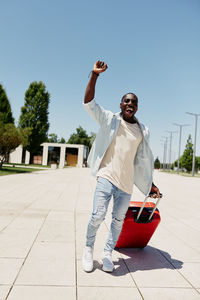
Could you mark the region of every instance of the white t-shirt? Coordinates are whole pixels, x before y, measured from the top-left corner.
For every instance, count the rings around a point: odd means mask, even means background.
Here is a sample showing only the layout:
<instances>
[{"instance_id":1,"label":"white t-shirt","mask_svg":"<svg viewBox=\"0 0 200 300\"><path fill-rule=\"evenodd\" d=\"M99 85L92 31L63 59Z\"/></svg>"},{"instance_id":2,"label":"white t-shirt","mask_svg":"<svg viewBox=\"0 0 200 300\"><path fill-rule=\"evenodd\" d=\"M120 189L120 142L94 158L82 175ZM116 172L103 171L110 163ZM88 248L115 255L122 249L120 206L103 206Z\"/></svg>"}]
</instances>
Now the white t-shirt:
<instances>
[{"instance_id":1,"label":"white t-shirt","mask_svg":"<svg viewBox=\"0 0 200 300\"><path fill-rule=\"evenodd\" d=\"M120 189L129 194L132 194L133 190L134 171L134 167L133 163L137 149L139 145L142 140L142 134L140 129L137 123L132 124L125 121L121 118L120 124L117 132L113 140L107 150L100 165L99 172L98 170L97 176L102 177L107 179Z\"/></svg>"}]
</instances>

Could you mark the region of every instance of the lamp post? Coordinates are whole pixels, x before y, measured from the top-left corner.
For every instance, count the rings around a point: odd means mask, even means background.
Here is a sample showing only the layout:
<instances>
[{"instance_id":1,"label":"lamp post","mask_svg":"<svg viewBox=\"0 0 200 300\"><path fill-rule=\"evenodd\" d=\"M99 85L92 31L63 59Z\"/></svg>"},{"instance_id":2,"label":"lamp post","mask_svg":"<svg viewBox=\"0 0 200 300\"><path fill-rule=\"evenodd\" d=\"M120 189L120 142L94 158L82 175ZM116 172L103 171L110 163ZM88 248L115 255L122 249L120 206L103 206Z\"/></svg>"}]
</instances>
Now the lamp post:
<instances>
[{"instance_id":1,"label":"lamp post","mask_svg":"<svg viewBox=\"0 0 200 300\"><path fill-rule=\"evenodd\" d=\"M163 170L165 170L167 163L167 151L168 137L164 136L162 137L165 138L164 144L163 159Z\"/></svg>"},{"instance_id":2,"label":"lamp post","mask_svg":"<svg viewBox=\"0 0 200 300\"><path fill-rule=\"evenodd\" d=\"M169 164L168 168L171 169L171 159L172 145L172 137L173 133L176 133L178 131L165 131L170 133L170 143L169 158Z\"/></svg>"},{"instance_id":3,"label":"lamp post","mask_svg":"<svg viewBox=\"0 0 200 300\"><path fill-rule=\"evenodd\" d=\"M198 116L200 116L200 114L190 113L191 112L186 112L186 113L194 116L195 118L195 135L194 144L193 157L192 172L192 176L194 176L195 166L196 149L196 142L197 134L197 130Z\"/></svg>"},{"instance_id":4,"label":"lamp post","mask_svg":"<svg viewBox=\"0 0 200 300\"><path fill-rule=\"evenodd\" d=\"M180 129L179 134L179 145L178 160L178 164L177 173L179 173L180 159L181 145L181 141L182 131L182 127L185 126L189 126L189 124L181 124L173 123L173 125L178 126L179 126Z\"/></svg>"}]
</instances>

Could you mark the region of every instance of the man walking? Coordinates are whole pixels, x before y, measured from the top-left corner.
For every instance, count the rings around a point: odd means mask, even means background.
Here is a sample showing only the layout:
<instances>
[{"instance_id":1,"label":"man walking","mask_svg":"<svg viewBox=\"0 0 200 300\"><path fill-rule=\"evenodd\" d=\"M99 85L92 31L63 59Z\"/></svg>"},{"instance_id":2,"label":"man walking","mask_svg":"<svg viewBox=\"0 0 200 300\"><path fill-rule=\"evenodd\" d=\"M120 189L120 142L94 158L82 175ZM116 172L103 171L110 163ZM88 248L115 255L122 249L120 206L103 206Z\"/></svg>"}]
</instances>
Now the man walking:
<instances>
[{"instance_id":1,"label":"man walking","mask_svg":"<svg viewBox=\"0 0 200 300\"><path fill-rule=\"evenodd\" d=\"M82 264L84 271L89 272L93 271L93 252L96 234L100 225L104 220L111 197L113 196L113 201L112 220L109 233L102 256L103 265L102 269L107 272L112 272L114 268L112 260L112 252L115 246L122 228L124 218L127 211L133 190L133 183L147 196L149 192L154 193L154 197L159 197L159 190L153 183L152 175L154 162L152 153L148 143L149 131L147 127L142 124L136 119L135 114L138 108L138 99L136 95L132 93L128 93L123 96L120 105L121 112L116 114L106 110L97 104L94 99L96 82L99 74L107 70L107 63L98 60L94 65L90 79L86 89L84 100L84 107L89 114L101 126L94 142L88 158L88 164L92 170L92 174L97 177L97 183L93 201L93 211L87 228L86 241L82 259Z\"/></svg>"}]
</instances>

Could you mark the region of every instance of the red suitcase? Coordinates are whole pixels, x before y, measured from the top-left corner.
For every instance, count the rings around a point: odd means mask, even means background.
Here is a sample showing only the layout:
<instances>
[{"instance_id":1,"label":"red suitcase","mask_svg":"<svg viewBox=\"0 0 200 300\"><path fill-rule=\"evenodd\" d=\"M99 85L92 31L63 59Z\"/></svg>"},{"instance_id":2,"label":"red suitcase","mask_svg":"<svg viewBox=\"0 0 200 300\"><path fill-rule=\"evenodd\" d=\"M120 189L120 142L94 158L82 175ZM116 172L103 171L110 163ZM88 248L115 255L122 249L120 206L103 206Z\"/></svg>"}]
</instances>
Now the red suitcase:
<instances>
[{"instance_id":1,"label":"red suitcase","mask_svg":"<svg viewBox=\"0 0 200 300\"><path fill-rule=\"evenodd\" d=\"M121 232L115 247L118 248L144 248L147 244L155 231L161 219L160 216L159 210L156 208L160 199L159 197L156 204L152 202L147 202L147 197L144 202L135 202L131 201L128 210L126 214Z\"/></svg>"}]
</instances>

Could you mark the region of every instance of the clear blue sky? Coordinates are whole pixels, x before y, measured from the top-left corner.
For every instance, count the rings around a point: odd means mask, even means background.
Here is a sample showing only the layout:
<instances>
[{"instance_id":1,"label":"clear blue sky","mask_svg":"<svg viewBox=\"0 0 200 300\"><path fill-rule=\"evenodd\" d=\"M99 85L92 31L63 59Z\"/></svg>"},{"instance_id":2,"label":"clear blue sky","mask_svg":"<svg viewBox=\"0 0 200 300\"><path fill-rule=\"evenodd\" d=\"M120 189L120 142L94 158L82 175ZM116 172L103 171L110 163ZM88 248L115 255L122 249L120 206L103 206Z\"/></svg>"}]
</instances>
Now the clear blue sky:
<instances>
[{"instance_id":1,"label":"clear blue sky","mask_svg":"<svg viewBox=\"0 0 200 300\"><path fill-rule=\"evenodd\" d=\"M11 0L1 1L0 18L0 34L1 38L0 55L0 81L4 87L11 103L13 114L17 123L19 119L20 110L24 103L24 94L31 81L43 81L52 98L49 109L50 133L55 133L60 137L67 139L80 124L88 133L97 132L98 127L82 108L82 103L89 73L92 68L94 62L98 59L106 61L109 67L107 71L99 77L96 89L96 97L101 105L112 111L119 111L120 98L127 92L135 92L139 99L139 110L136 116L151 129L151 144L154 156L158 156L162 161L163 147L160 137L170 135L164 130L178 130L172 122L191 124L191 126L183 129L182 146L182 152L185 147L187 138L190 132L194 142L194 118L185 114L186 110L200 114L200 0L126 0L122 1L114 0L89 1L45 0ZM172 150L172 158L176 158L178 151L178 133L174 135ZM200 155L200 117L198 127L198 142L197 155Z\"/></svg>"}]
</instances>

